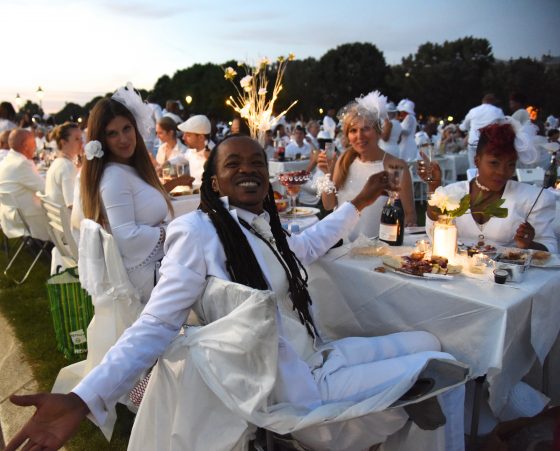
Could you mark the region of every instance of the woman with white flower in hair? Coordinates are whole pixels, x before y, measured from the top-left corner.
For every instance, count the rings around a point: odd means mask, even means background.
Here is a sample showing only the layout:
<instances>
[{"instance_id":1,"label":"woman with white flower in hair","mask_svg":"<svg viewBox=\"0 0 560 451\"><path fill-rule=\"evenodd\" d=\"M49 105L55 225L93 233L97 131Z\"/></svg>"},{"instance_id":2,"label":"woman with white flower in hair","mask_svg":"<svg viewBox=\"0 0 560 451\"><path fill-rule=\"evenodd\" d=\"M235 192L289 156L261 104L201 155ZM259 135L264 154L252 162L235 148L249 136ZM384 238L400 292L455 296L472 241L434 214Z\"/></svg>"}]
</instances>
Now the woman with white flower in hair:
<instances>
[{"instance_id":1,"label":"woman with white flower in hair","mask_svg":"<svg viewBox=\"0 0 560 451\"><path fill-rule=\"evenodd\" d=\"M149 108L130 87L120 89L113 97L100 100L91 111L88 123L88 142L85 147L86 158L82 168L80 180L80 193L83 216L100 224L113 234L132 284L137 288L142 302L146 303L154 285L154 273L156 264L163 256L163 244L165 237L164 220L173 209L167 191L180 184L187 184L188 180L175 179L164 187L160 182L149 156L141 132L151 124L145 121L144 111L149 115Z\"/></svg>"},{"instance_id":2,"label":"woman with white flower in hair","mask_svg":"<svg viewBox=\"0 0 560 451\"><path fill-rule=\"evenodd\" d=\"M343 130L343 143L346 149L338 161L328 161L325 152L319 155L319 168L327 174L332 174L333 188L322 193L322 198L325 209L330 210L355 196L362 188L370 176L385 170L389 171L395 168L403 168L400 184L400 195L405 214L405 224L409 226L416 224L416 215L413 198L411 177L406 162L382 150L379 144L382 123L387 116L387 98L376 91L349 103L342 111L341 117ZM379 231L381 212L387 200L387 196L380 196L375 202L363 211L359 222L347 237L352 241L362 234L370 237L378 235Z\"/></svg>"},{"instance_id":3,"label":"woman with white flower in hair","mask_svg":"<svg viewBox=\"0 0 560 451\"><path fill-rule=\"evenodd\" d=\"M459 200L466 194L470 194L470 212L461 216L456 219L459 239L467 244L482 242L491 245L513 246L524 249L546 250L557 253L557 244L553 228L555 216L555 203L554 196L545 190L541 194L539 188L525 183L520 183L512 180L518 159L524 163L530 163L539 155L532 143L532 135L528 127L521 126L517 121L510 119L504 122L492 124L480 129L480 136L474 160L479 174L470 181L461 181L441 188L441 168L433 161L429 182L426 164L420 164L418 173L429 185L432 194L427 211L426 223L428 228L437 220L441 205L448 204L446 209L451 211L458 207ZM503 199L502 208L507 209L507 216L496 215L493 206Z\"/></svg>"}]
</instances>

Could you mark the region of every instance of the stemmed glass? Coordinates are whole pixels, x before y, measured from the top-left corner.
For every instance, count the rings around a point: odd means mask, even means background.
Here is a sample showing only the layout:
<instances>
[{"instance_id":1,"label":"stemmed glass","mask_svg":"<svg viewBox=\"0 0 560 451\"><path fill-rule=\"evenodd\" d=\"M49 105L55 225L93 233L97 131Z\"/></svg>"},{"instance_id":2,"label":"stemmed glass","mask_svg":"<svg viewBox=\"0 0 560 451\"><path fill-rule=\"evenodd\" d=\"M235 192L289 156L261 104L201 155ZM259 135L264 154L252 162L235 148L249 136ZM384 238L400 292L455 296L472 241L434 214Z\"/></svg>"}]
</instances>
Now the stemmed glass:
<instances>
[{"instance_id":1,"label":"stemmed glass","mask_svg":"<svg viewBox=\"0 0 560 451\"><path fill-rule=\"evenodd\" d=\"M433 181L432 176L432 168L433 150L433 146L429 145L421 146L420 155L422 159L418 161L418 173L426 173L425 181L429 183L429 182Z\"/></svg>"},{"instance_id":2,"label":"stemmed glass","mask_svg":"<svg viewBox=\"0 0 560 451\"><path fill-rule=\"evenodd\" d=\"M288 215L295 219L297 217L296 213L297 197L303 184L310 180L310 173L306 171L292 171L290 172L286 172L279 174L279 180L282 185L285 186L289 197L289 209L287 215Z\"/></svg>"}]
</instances>

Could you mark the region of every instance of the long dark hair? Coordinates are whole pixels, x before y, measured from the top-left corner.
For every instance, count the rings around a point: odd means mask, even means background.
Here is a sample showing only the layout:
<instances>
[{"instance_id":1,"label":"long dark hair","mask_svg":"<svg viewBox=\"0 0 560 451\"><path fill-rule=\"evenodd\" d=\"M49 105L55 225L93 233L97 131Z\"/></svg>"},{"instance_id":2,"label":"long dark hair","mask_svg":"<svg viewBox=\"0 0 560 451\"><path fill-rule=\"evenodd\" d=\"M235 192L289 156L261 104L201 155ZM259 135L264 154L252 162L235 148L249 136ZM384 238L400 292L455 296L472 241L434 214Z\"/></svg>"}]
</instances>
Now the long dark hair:
<instances>
[{"instance_id":1,"label":"long dark hair","mask_svg":"<svg viewBox=\"0 0 560 451\"><path fill-rule=\"evenodd\" d=\"M109 123L117 116L121 116L129 120L134 127L136 138L136 148L130 162L131 166L136 169L140 178L160 192L166 201L169 210L173 213L173 209L168 195L158 178L154 167L150 160L146 146L140 133L134 116L124 105L111 98L103 98L96 103L90 114L88 122L87 141L96 140L100 142L104 151L103 157L84 161L81 172L80 189L83 212L86 219L91 219L100 224L106 225L107 219L104 214L99 187L105 166L109 162L110 154L107 143L105 130Z\"/></svg>"},{"instance_id":2,"label":"long dark hair","mask_svg":"<svg viewBox=\"0 0 560 451\"><path fill-rule=\"evenodd\" d=\"M231 277L232 281L258 289L265 290L269 288L263 273L245 235L239 225L227 210L223 204L218 193L212 189L212 178L216 173L216 158L224 142L233 139L241 139L241 135L230 135L218 144L211 152L205 164L205 169L202 177L200 209L207 213L215 228L225 251L226 259L226 268ZM309 308L312 302L307 289L307 272L290 248L276 208L272 187L269 187L269 192L264 201L263 206L270 216L271 230L276 241L276 247L284 262L283 266L289 283L289 292L293 307L298 313L299 319L306 327L309 334L313 337L316 331ZM266 155L263 149L256 141L252 141L252 145L259 147L266 161ZM242 136L249 141L250 137Z\"/></svg>"}]
</instances>

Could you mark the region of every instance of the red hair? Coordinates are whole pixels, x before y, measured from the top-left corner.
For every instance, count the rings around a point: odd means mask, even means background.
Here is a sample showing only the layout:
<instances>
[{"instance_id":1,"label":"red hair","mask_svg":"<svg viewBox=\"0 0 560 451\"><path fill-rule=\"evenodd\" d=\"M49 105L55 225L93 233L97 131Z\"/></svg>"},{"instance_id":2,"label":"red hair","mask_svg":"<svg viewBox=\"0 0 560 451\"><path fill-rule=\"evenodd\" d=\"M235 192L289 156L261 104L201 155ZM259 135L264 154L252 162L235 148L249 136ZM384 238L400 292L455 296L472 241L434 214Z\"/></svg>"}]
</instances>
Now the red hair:
<instances>
[{"instance_id":1,"label":"red hair","mask_svg":"<svg viewBox=\"0 0 560 451\"><path fill-rule=\"evenodd\" d=\"M477 154L488 153L497 156L513 156L517 157L517 153L514 146L515 132L510 124L505 123L503 124L492 124L484 127L479 130L480 134L476 152Z\"/></svg>"}]
</instances>

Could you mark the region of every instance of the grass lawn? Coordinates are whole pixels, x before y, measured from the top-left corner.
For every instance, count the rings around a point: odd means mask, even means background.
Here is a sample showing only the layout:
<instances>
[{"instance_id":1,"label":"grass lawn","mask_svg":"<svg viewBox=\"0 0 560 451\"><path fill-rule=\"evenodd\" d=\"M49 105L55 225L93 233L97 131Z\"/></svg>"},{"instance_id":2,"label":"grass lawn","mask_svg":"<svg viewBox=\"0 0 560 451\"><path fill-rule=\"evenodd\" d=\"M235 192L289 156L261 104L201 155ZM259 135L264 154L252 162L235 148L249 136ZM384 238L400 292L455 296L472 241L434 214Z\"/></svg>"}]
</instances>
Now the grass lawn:
<instances>
[{"instance_id":1,"label":"grass lawn","mask_svg":"<svg viewBox=\"0 0 560 451\"><path fill-rule=\"evenodd\" d=\"M42 391L49 391L60 369L73 361L66 360L56 348L55 336L50 311L46 288L46 282L49 276L50 262L46 258L39 260L32 273L24 284L19 286L9 280L2 273L9 260L4 252L0 250L0 310L14 328L16 336L22 344L25 356ZM96 426L88 421L83 423L77 435L66 445L66 449L79 451L88 450L126 450L129 434L132 426L133 416L127 409L118 409L119 417L112 440L109 444ZM22 275L30 263L32 259L29 253L23 251L18 258L17 265L12 269L16 277ZM9 251L14 252L16 248L16 242L11 239Z\"/></svg>"}]
</instances>

